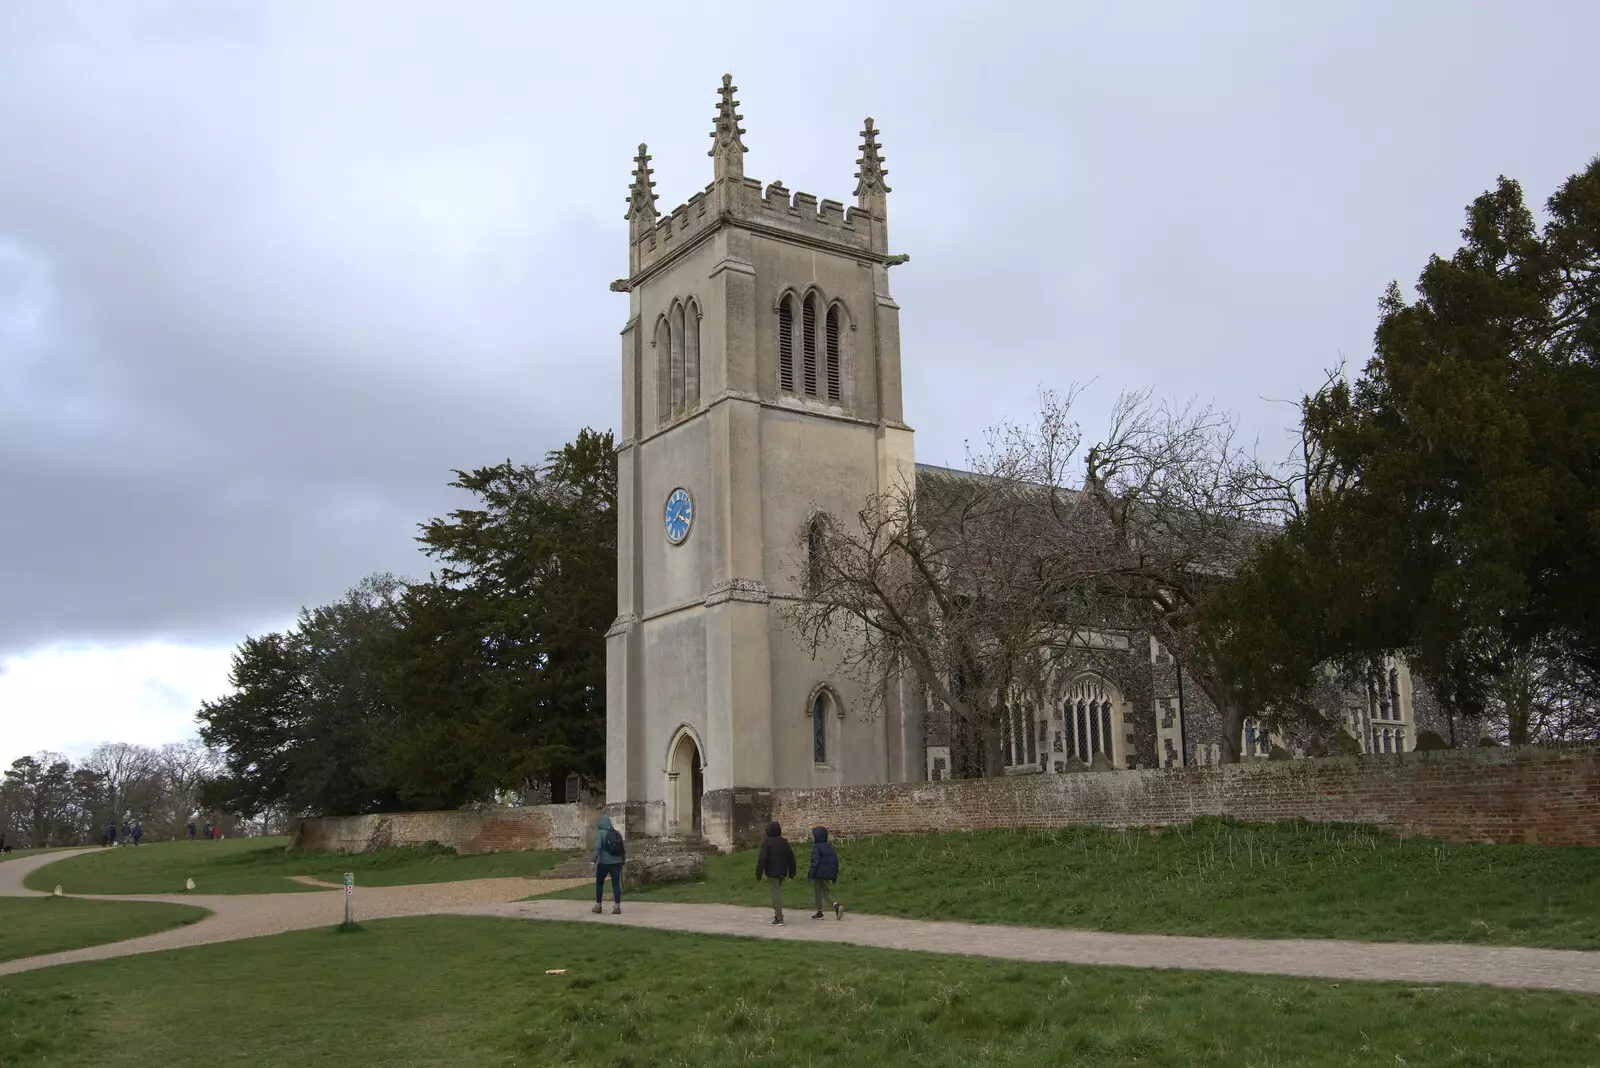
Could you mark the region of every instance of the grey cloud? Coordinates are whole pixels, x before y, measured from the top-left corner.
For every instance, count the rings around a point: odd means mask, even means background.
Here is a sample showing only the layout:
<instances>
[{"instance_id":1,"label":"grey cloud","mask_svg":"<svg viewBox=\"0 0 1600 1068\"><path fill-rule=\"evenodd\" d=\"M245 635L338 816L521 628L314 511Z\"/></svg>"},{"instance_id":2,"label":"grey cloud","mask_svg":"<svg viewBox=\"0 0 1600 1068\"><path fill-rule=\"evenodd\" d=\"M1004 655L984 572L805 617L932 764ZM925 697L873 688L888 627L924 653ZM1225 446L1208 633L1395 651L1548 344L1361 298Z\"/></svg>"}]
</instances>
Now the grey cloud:
<instances>
[{"instance_id":1,"label":"grey cloud","mask_svg":"<svg viewBox=\"0 0 1600 1068\"><path fill-rule=\"evenodd\" d=\"M0 652L70 637L219 640L326 599L371 570L420 573L414 524L451 507L450 469L542 455L584 425L613 426L618 402L617 339L626 304L605 287L625 269L623 202L634 145L650 142L664 208L702 187L716 78L731 69L741 89L751 175L846 200L862 115L878 119L889 156L893 246L914 256L893 278L903 313L906 406L924 459L960 463L963 442L1002 416L1025 414L1036 386L1097 379L1083 414L1089 427L1123 385L1217 399L1271 440L1290 414L1261 398L1295 397L1341 356L1365 358L1378 294L1454 243L1463 205L1505 171L1540 199L1600 148L1586 75L1600 11L1578 3L1472 10L1456 3L1103 7L919 5L842 5L726 21L715 6L611 6L577 15L537 5L119 3L83 8L40 0L0 8L0 560Z\"/></svg>"}]
</instances>

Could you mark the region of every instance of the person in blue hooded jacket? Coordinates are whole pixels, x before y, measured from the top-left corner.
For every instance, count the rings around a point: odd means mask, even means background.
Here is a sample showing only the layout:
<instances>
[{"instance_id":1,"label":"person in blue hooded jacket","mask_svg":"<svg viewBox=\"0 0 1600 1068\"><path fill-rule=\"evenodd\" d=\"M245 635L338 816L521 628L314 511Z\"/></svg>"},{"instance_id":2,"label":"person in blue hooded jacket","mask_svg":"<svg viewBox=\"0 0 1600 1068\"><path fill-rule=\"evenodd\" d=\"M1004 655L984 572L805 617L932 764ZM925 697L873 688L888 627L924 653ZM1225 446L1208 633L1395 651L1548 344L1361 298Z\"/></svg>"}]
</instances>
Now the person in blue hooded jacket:
<instances>
[{"instance_id":1,"label":"person in blue hooded jacket","mask_svg":"<svg viewBox=\"0 0 1600 1068\"><path fill-rule=\"evenodd\" d=\"M808 866L808 878L813 885L816 911L812 919L824 918L823 906L825 901L832 908L837 919L842 919L843 907L831 894L831 884L837 881L839 868L838 854L828 839L828 833L825 827L813 827L812 834L813 843Z\"/></svg>"},{"instance_id":2,"label":"person in blue hooded jacket","mask_svg":"<svg viewBox=\"0 0 1600 1068\"><path fill-rule=\"evenodd\" d=\"M614 901L613 914L620 914L620 876L625 860L625 853L621 851L621 839L619 834L609 845L619 849L614 853L608 847L608 841L615 830L609 816L601 814L596 821L596 843L593 861L596 877L595 893L596 901L592 911L597 914L601 913L605 881L610 876Z\"/></svg>"}]
</instances>

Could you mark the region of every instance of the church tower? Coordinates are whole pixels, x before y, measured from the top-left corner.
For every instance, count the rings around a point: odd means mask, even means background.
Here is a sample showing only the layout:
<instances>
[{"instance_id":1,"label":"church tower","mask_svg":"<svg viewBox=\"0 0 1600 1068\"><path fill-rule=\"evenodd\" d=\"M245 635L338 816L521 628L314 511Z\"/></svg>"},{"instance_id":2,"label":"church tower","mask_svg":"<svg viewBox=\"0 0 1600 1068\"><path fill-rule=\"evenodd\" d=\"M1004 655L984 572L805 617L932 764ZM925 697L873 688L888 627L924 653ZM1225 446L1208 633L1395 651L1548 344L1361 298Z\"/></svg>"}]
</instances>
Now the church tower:
<instances>
[{"instance_id":1,"label":"church tower","mask_svg":"<svg viewBox=\"0 0 1600 1068\"><path fill-rule=\"evenodd\" d=\"M913 479L913 438L902 412L898 311L888 286L888 254L886 173L872 118L863 128L854 207L746 177L744 133L731 76L723 75L711 138L712 182L670 213L660 215L647 146L639 145L628 202L629 274L611 285L629 296L629 315L622 332L622 417L618 457L618 616L607 636L607 807L629 836L703 836L724 848L759 832L770 788L882 783L922 777L922 729L894 697L877 708L820 652L817 659L785 620L781 604L798 596L808 529L825 516L854 517L869 496Z\"/></svg>"}]
</instances>

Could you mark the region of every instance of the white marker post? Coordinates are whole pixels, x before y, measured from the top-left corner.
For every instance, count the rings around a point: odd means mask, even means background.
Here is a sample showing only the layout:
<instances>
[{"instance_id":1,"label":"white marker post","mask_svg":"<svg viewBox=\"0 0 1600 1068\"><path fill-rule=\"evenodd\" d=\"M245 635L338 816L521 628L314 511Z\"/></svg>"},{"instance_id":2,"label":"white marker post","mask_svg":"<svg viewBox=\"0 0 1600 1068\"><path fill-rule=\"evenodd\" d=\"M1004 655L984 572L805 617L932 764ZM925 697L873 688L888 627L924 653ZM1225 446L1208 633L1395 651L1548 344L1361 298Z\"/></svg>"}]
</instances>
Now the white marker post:
<instances>
[{"instance_id":1,"label":"white marker post","mask_svg":"<svg viewBox=\"0 0 1600 1068\"><path fill-rule=\"evenodd\" d=\"M353 910L353 897L354 877L353 872L345 872L344 877L345 907L344 912L344 926L349 927L354 925Z\"/></svg>"}]
</instances>

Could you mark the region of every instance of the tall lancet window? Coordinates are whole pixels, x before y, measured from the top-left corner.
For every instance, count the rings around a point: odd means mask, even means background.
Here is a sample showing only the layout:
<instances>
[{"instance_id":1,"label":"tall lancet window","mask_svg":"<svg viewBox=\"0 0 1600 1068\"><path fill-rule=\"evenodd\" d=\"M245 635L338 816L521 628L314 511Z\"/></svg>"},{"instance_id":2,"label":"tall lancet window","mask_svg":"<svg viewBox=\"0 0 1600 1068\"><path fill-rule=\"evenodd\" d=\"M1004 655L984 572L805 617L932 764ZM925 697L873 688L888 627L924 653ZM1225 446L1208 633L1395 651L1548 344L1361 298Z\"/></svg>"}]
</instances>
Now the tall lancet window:
<instances>
[{"instance_id":1,"label":"tall lancet window","mask_svg":"<svg viewBox=\"0 0 1600 1068\"><path fill-rule=\"evenodd\" d=\"M685 398L684 323L684 312L681 304L674 304L671 316L671 394L673 411L677 412L683 410Z\"/></svg>"},{"instance_id":2,"label":"tall lancet window","mask_svg":"<svg viewBox=\"0 0 1600 1068\"><path fill-rule=\"evenodd\" d=\"M842 399L842 390L840 360L840 313L837 305L832 305L827 312L825 327L825 373L827 397L828 402L839 404Z\"/></svg>"},{"instance_id":3,"label":"tall lancet window","mask_svg":"<svg viewBox=\"0 0 1600 1068\"><path fill-rule=\"evenodd\" d=\"M818 397L817 310L816 296L813 294L806 297L803 307L803 369L804 373L803 390L806 396Z\"/></svg>"},{"instance_id":4,"label":"tall lancet window","mask_svg":"<svg viewBox=\"0 0 1600 1068\"><path fill-rule=\"evenodd\" d=\"M827 521L824 516L818 515L813 518L807 528L807 565L806 592L814 596L821 590L824 579L823 570L826 547Z\"/></svg>"},{"instance_id":5,"label":"tall lancet window","mask_svg":"<svg viewBox=\"0 0 1600 1068\"><path fill-rule=\"evenodd\" d=\"M685 308L685 408L691 410L698 406L701 394L700 335L700 313L697 303L691 300Z\"/></svg>"},{"instance_id":6,"label":"tall lancet window","mask_svg":"<svg viewBox=\"0 0 1600 1068\"><path fill-rule=\"evenodd\" d=\"M780 392L793 393L795 389L794 356L794 315L792 298L786 296L780 304L778 312L779 386Z\"/></svg>"},{"instance_id":7,"label":"tall lancet window","mask_svg":"<svg viewBox=\"0 0 1600 1068\"><path fill-rule=\"evenodd\" d=\"M811 711L813 736L814 764L824 764L828 763L828 747L827 730L830 705L826 691L819 691L814 698Z\"/></svg>"},{"instance_id":8,"label":"tall lancet window","mask_svg":"<svg viewBox=\"0 0 1600 1068\"><path fill-rule=\"evenodd\" d=\"M663 316L657 321L653 348L656 365L657 409L658 423L665 425L671 418L672 404L671 351L672 345L670 328L667 317Z\"/></svg>"}]
</instances>

